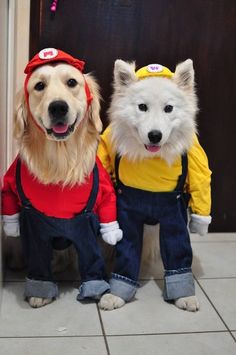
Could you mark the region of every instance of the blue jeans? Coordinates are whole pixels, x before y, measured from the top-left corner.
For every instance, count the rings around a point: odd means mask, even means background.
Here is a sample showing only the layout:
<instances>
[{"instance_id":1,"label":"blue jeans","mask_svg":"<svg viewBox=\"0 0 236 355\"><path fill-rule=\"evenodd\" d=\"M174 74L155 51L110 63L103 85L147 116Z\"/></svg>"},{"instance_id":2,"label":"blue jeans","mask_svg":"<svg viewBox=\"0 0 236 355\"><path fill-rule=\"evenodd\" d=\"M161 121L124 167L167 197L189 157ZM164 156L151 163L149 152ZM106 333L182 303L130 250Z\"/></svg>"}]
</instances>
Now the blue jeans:
<instances>
[{"instance_id":1,"label":"blue jeans","mask_svg":"<svg viewBox=\"0 0 236 355\"><path fill-rule=\"evenodd\" d=\"M111 288L106 280L105 264L97 240L99 225L97 218L93 213L87 213L78 215L71 219L54 218L48 217L31 207L32 208L23 208L20 219L22 240L28 266L28 272L26 281L25 296L28 297L56 298L58 294L57 286L54 282L51 267L51 263L53 255L53 246L62 240L65 244L72 243L75 247L78 253L78 259L81 278L81 285L79 290L78 301L87 297L96 299Z\"/></svg>"},{"instance_id":2,"label":"blue jeans","mask_svg":"<svg viewBox=\"0 0 236 355\"><path fill-rule=\"evenodd\" d=\"M97 195L99 179L96 164L94 168L93 183L91 192L86 206L83 211L69 219L49 217L42 213L32 206L30 201L24 193L23 187L21 183L21 163L18 158L16 174L16 179L17 189L21 200L22 206L20 217L20 231L27 262L28 270L25 289L25 297L53 298L58 296L58 289L56 283L54 282L51 267L51 263L53 255L53 246L59 249L63 249L72 243L78 252L79 258L79 268L82 282L77 299L81 300L87 297L97 299L104 293L110 290L109 284L106 280L105 263L100 249L97 240L99 232L99 222L97 216L92 212Z\"/></svg>"},{"instance_id":3,"label":"blue jeans","mask_svg":"<svg viewBox=\"0 0 236 355\"><path fill-rule=\"evenodd\" d=\"M110 282L111 292L127 301L131 300L134 296L138 286L138 278L139 274L143 239L143 232L144 224L154 225L160 222L160 251L165 270L164 281L165 281L164 292L164 296L165 300L172 300L181 297L190 296L195 294L193 275L191 271L192 257L192 252L189 235L187 228L187 212L183 194L179 191L155 193L128 187L119 182L118 189L117 203L118 211L118 219L120 227L123 231L123 239L116 245L116 261L114 271Z\"/></svg>"}]
</instances>

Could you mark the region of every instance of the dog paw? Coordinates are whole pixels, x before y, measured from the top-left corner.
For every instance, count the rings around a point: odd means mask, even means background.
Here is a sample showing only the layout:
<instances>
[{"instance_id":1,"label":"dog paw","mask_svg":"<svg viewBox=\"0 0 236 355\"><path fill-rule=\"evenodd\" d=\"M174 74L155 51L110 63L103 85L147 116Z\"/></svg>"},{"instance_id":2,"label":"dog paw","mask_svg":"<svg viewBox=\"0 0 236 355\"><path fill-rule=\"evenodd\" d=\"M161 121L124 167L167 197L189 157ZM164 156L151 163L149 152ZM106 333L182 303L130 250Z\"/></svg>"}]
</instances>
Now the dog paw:
<instances>
[{"instance_id":1,"label":"dog paw","mask_svg":"<svg viewBox=\"0 0 236 355\"><path fill-rule=\"evenodd\" d=\"M99 308L105 310L111 310L116 309L122 307L125 303L125 301L121 298L112 294L104 294L100 300L99 304Z\"/></svg>"},{"instance_id":2,"label":"dog paw","mask_svg":"<svg viewBox=\"0 0 236 355\"><path fill-rule=\"evenodd\" d=\"M34 297L30 297L28 300L29 303L31 307L36 308L38 308L46 305L52 302L53 300L53 298L44 298Z\"/></svg>"},{"instance_id":3,"label":"dog paw","mask_svg":"<svg viewBox=\"0 0 236 355\"><path fill-rule=\"evenodd\" d=\"M185 297L179 298L175 300L175 304L178 308L192 312L195 312L199 310L200 309L200 305L198 300L196 296L191 296L189 297Z\"/></svg>"}]
</instances>

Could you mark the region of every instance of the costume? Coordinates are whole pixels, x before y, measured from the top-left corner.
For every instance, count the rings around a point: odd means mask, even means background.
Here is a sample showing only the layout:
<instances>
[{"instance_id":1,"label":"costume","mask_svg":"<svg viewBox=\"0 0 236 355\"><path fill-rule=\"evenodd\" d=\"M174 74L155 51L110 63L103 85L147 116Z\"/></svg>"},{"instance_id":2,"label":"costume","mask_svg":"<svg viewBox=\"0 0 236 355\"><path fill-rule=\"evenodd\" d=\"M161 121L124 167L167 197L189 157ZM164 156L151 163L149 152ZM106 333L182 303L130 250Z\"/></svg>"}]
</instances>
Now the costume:
<instances>
[{"instance_id":1,"label":"costume","mask_svg":"<svg viewBox=\"0 0 236 355\"><path fill-rule=\"evenodd\" d=\"M132 300L138 286L138 278L142 248L143 228L144 224L154 225L160 222L160 249L165 271L165 279L164 297L167 301L195 294L193 276L191 271L192 257L192 252L187 225L187 204L195 217L206 218L206 228L210 222L211 217L209 216L211 204L210 187L210 180L211 172L208 167L207 158L195 135L193 145L185 156L178 157L171 167L163 160L157 157L135 162L129 160L123 155L119 160L113 148L110 126L102 134L98 152L99 157L109 173L113 174L117 181L117 206L118 220L123 232L123 239L116 245L116 262L114 272L110 281L111 293L120 297L127 301Z\"/></svg>"},{"instance_id":2,"label":"costume","mask_svg":"<svg viewBox=\"0 0 236 355\"><path fill-rule=\"evenodd\" d=\"M114 189L109 176L97 157L93 170L83 184L76 184L72 186L60 184L42 184L28 169L22 158L18 156L5 174L3 183L2 196L3 227L7 236L21 236L27 262L28 270L25 291L25 297L55 298L58 294L58 288L54 282L51 267L53 248L63 249L73 243L79 254L79 267L82 283L79 290L78 299L88 298L98 298L105 292L109 291L110 287L106 279L104 261L96 239L100 232L103 239L110 244L114 244L122 238L122 233L116 220L116 198ZM33 58L26 67L25 94L28 105L27 83L34 69L41 65L56 61L65 62L82 71L84 63L59 50L49 48L42 51ZM85 89L88 106L93 98L85 81Z\"/></svg>"},{"instance_id":3,"label":"costume","mask_svg":"<svg viewBox=\"0 0 236 355\"><path fill-rule=\"evenodd\" d=\"M42 185L35 177L31 175L26 166L18 157L4 176L4 185L2 193L3 205L3 215L15 214L21 210L20 221L20 232L28 265L28 272L26 284L25 297L34 297L52 298L58 296L58 289L53 280L51 269L51 264L53 248L59 244L61 248L68 246L69 242L74 244L79 254L79 266L82 282L79 295L80 299L87 297L97 297L109 289L109 284L105 281L106 277L103 258L96 239L99 233L99 222L108 223L116 220L115 195L108 175L98 159L93 173L88 177L85 184L72 187L59 185ZM58 240L62 235L65 240Z\"/></svg>"}]
</instances>

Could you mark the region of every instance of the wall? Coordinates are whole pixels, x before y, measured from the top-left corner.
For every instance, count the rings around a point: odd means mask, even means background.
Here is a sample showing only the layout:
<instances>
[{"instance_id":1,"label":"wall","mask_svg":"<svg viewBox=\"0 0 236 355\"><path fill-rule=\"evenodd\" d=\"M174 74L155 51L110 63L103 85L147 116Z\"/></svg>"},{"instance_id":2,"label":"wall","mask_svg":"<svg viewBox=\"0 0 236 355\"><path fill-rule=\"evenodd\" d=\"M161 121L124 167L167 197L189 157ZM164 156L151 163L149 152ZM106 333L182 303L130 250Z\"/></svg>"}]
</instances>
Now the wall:
<instances>
[{"instance_id":1,"label":"wall","mask_svg":"<svg viewBox=\"0 0 236 355\"><path fill-rule=\"evenodd\" d=\"M12 136L13 126L13 120L15 101L15 93L19 91L23 87L24 77L24 69L28 61L29 53L29 32L30 10L30 0L10 0L9 4L13 3L10 13L11 20L10 29L11 34L10 38L9 49L9 59L10 69L9 80L10 84L8 102L9 100L8 109L7 136L7 167L11 163L17 152L17 148ZM14 6L14 17L11 13L13 10Z\"/></svg>"},{"instance_id":2,"label":"wall","mask_svg":"<svg viewBox=\"0 0 236 355\"><path fill-rule=\"evenodd\" d=\"M7 64L7 31L8 33L7 26L8 26L7 19L8 8L7 6L8 0L2 0L0 3L0 34L1 32L0 41L0 50L1 54L0 59L0 93L1 91L0 100L0 118L1 116L0 123L0 174L1 178L0 183L2 183L2 175L6 166L6 149L5 151L6 143L6 122L7 100L7 74L6 70ZM2 271L0 267L0 300L1 302L2 288ZM0 237L0 264L2 263L1 256L1 234ZM0 235L1 233L1 227L0 229ZM0 206L1 209L1 203Z\"/></svg>"},{"instance_id":3,"label":"wall","mask_svg":"<svg viewBox=\"0 0 236 355\"><path fill-rule=\"evenodd\" d=\"M22 87L24 78L24 68L28 60L29 36L29 26L30 0L0 0L0 54L1 52L0 61L0 119L0 184L2 184L2 177L4 173L16 154L17 150L15 143L12 137L13 121L15 97L15 93ZM2 247L1 224L0 226L0 302L1 304L2 286Z\"/></svg>"}]
</instances>

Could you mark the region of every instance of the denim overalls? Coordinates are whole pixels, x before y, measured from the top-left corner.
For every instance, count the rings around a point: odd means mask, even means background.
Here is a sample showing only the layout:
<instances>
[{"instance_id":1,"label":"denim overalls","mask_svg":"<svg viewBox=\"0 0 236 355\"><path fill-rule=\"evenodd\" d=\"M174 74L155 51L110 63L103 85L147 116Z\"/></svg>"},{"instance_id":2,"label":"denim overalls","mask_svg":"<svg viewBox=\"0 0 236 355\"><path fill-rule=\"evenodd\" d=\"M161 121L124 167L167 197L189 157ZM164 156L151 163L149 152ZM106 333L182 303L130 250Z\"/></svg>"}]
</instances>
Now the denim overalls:
<instances>
[{"instance_id":1,"label":"denim overalls","mask_svg":"<svg viewBox=\"0 0 236 355\"><path fill-rule=\"evenodd\" d=\"M56 244L59 249L66 249L72 242L78 252L79 258L79 267L81 278L81 285L79 291L78 300L88 297L98 299L104 292L109 291L110 287L106 281L105 266L101 251L97 242L97 238L99 231L99 224L97 216L92 212L96 199L98 190L99 179L97 165L94 166L93 175L93 186L86 206L80 213L69 219L49 217L42 213L32 206L28 198L25 196L21 182L21 162L18 158L16 172L16 181L18 193L22 204L20 216L20 231L24 250L28 266L28 272L26 280L25 297L55 298L58 294L58 287L54 282L51 267L51 263L53 255L53 248Z\"/></svg>"},{"instance_id":2,"label":"denim overalls","mask_svg":"<svg viewBox=\"0 0 236 355\"><path fill-rule=\"evenodd\" d=\"M173 300L181 297L190 296L195 294L194 281L191 270L192 258L192 252L189 235L187 227L187 203L184 188L187 172L187 155L182 155L182 173L179 177L177 185L173 192L151 192L126 186L119 180L119 163L121 158L117 156L115 162L115 170L117 182L117 206L118 220L120 227L123 231L123 239L116 245L116 260L114 272L110 281L111 293L120 297L127 301L131 300L134 296L137 290L142 248L144 224L153 225L160 223L160 250L165 272L164 279L165 283L164 288L164 300Z\"/></svg>"}]
</instances>

